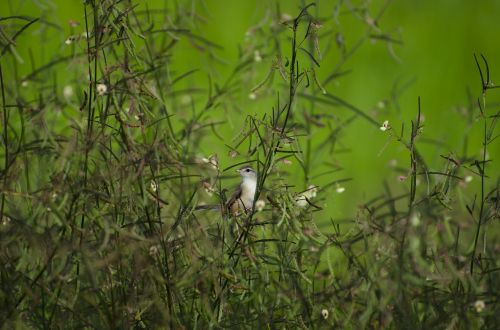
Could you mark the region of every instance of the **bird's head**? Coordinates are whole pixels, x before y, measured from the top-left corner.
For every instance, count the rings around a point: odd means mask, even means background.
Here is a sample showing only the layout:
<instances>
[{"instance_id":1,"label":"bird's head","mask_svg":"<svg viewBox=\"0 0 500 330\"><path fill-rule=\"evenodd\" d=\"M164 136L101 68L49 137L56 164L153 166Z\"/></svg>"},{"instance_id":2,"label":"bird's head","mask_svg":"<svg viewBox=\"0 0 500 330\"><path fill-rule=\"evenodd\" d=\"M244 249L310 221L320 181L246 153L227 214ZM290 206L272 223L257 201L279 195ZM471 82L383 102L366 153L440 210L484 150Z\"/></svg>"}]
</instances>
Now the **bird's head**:
<instances>
[{"instance_id":1,"label":"bird's head","mask_svg":"<svg viewBox=\"0 0 500 330\"><path fill-rule=\"evenodd\" d=\"M248 166L245 166L237 170L242 177L242 178L247 179L257 179L257 172L252 168Z\"/></svg>"}]
</instances>

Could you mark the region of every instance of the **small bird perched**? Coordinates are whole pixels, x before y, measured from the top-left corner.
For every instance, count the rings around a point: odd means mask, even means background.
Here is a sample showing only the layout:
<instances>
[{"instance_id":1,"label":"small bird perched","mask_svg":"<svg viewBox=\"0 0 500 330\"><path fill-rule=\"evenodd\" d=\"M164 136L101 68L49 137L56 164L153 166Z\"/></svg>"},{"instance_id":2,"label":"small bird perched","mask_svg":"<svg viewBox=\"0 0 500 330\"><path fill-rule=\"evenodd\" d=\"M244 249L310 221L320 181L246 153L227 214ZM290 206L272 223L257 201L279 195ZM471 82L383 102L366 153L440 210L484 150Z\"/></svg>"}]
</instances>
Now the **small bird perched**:
<instances>
[{"instance_id":1,"label":"small bird perched","mask_svg":"<svg viewBox=\"0 0 500 330\"><path fill-rule=\"evenodd\" d=\"M226 209L230 214L234 215L242 212L246 213L253 208L254 199L257 186L257 172L251 167L246 166L237 170L242 177L242 181L233 193L229 199L226 204Z\"/></svg>"},{"instance_id":2,"label":"small bird perched","mask_svg":"<svg viewBox=\"0 0 500 330\"><path fill-rule=\"evenodd\" d=\"M241 183L238 186L231 196L223 206L219 205L200 205L195 208L197 210L220 210L224 214L237 215L243 213L248 213L253 207L255 194L257 186L257 172L249 166L245 166L236 171L241 175L242 179Z\"/></svg>"}]
</instances>

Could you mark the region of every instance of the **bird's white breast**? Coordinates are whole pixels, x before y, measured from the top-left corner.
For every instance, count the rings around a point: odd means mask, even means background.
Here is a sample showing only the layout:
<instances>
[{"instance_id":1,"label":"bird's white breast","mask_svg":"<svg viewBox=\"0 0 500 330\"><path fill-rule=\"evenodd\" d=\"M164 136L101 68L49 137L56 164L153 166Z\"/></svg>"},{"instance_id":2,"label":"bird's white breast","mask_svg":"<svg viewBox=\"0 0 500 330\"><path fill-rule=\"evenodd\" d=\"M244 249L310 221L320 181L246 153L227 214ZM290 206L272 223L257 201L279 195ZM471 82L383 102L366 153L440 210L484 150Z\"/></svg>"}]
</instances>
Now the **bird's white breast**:
<instances>
[{"instance_id":1,"label":"bird's white breast","mask_svg":"<svg viewBox=\"0 0 500 330\"><path fill-rule=\"evenodd\" d=\"M248 210L252 208L257 184L257 180L249 178L244 178L244 179L241 185L242 192L241 196L241 200L244 204L244 208Z\"/></svg>"}]
</instances>

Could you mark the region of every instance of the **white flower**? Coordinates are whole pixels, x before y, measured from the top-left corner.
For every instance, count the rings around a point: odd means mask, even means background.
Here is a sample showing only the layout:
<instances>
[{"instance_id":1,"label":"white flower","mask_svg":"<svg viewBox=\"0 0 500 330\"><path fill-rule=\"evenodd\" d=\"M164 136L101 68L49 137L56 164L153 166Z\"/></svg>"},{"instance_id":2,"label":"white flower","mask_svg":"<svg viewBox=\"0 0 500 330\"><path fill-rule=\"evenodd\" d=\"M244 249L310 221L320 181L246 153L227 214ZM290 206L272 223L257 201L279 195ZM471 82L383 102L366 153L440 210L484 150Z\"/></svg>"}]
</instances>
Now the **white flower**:
<instances>
[{"instance_id":1,"label":"white flower","mask_svg":"<svg viewBox=\"0 0 500 330\"><path fill-rule=\"evenodd\" d=\"M389 121L387 120L385 120L380 128L381 131L385 131L389 129L390 128Z\"/></svg>"},{"instance_id":2,"label":"white flower","mask_svg":"<svg viewBox=\"0 0 500 330\"><path fill-rule=\"evenodd\" d=\"M67 37L69 38L65 40L65 44L68 45L72 44L75 39L74 36L69 36L71 37Z\"/></svg>"},{"instance_id":3,"label":"white flower","mask_svg":"<svg viewBox=\"0 0 500 330\"><path fill-rule=\"evenodd\" d=\"M474 306L476 310L476 312L480 313L481 312L483 311L486 306L485 307L485 302L482 300L477 300L474 304Z\"/></svg>"},{"instance_id":4,"label":"white flower","mask_svg":"<svg viewBox=\"0 0 500 330\"><path fill-rule=\"evenodd\" d=\"M261 62L262 60L261 54L260 54L259 50L255 50L254 53L254 61L257 62Z\"/></svg>"},{"instance_id":5,"label":"white flower","mask_svg":"<svg viewBox=\"0 0 500 330\"><path fill-rule=\"evenodd\" d=\"M234 158L238 156L239 155L238 151L234 150L230 150L229 153L229 157Z\"/></svg>"},{"instance_id":6,"label":"white flower","mask_svg":"<svg viewBox=\"0 0 500 330\"><path fill-rule=\"evenodd\" d=\"M313 185L309 185L308 188L309 193L311 198L312 198L316 197L318 189L317 190L317 186Z\"/></svg>"},{"instance_id":7,"label":"white flower","mask_svg":"<svg viewBox=\"0 0 500 330\"><path fill-rule=\"evenodd\" d=\"M97 87L97 92L100 96L104 95L107 91L107 86L104 84L98 84Z\"/></svg>"},{"instance_id":8,"label":"white flower","mask_svg":"<svg viewBox=\"0 0 500 330\"><path fill-rule=\"evenodd\" d=\"M339 195L340 194L344 192L345 191L345 187L341 186L337 186L336 191Z\"/></svg>"},{"instance_id":9,"label":"white flower","mask_svg":"<svg viewBox=\"0 0 500 330\"><path fill-rule=\"evenodd\" d=\"M264 208L266 204L264 200L259 199L259 200L256 201L255 206L255 210L258 212L262 211Z\"/></svg>"},{"instance_id":10,"label":"white flower","mask_svg":"<svg viewBox=\"0 0 500 330\"><path fill-rule=\"evenodd\" d=\"M211 166L215 169L218 169L219 163L218 157L217 154L215 154L210 156L209 157L209 162Z\"/></svg>"},{"instance_id":11,"label":"white flower","mask_svg":"<svg viewBox=\"0 0 500 330\"><path fill-rule=\"evenodd\" d=\"M326 309L322 309L321 312L322 317L326 320L328 318L329 314L328 310Z\"/></svg>"},{"instance_id":12,"label":"white flower","mask_svg":"<svg viewBox=\"0 0 500 330\"><path fill-rule=\"evenodd\" d=\"M318 21L314 21L312 22L311 23L311 27L316 30L317 30L323 27L323 25Z\"/></svg>"},{"instance_id":13,"label":"white flower","mask_svg":"<svg viewBox=\"0 0 500 330\"><path fill-rule=\"evenodd\" d=\"M10 223L11 219L7 216L4 215L2 221L2 225L6 226Z\"/></svg>"},{"instance_id":14,"label":"white flower","mask_svg":"<svg viewBox=\"0 0 500 330\"><path fill-rule=\"evenodd\" d=\"M464 178L464 179L466 183L470 183L473 179L474 178L470 175L469 175Z\"/></svg>"},{"instance_id":15,"label":"white flower","mask_svg":"<svg viewBox=\"0 0 500 330\"><path fill-rule=\"evenodd\" d=\"M298 207L299 206L300 208L304 208L309 204L305 196L300 195L296 197L295 201Z\"/></svg>"},{"instance_id":16,"label":"white flower","mask_svg":"<svg viewBox=\"0 0 500 330\"><path fill-rule=\"evenodd\" d=\"M286 165L291 165L292 163L292 161L288 159L284 159L283 158L282 163Z\"/></svg>"},{"instance_id":17,"label":"white flower","mask_svg":"<svg viewBox=\"0 0 500 330\"><path fill-rule=\"evenodd\" d=\"M207 158L203 157L202 159L201 157L201 162L207 164L213 169L217 170L219 165L219 162L217 154L213 154L215 155L211 155Z\"/></svg>"},{"instance_id":18,"label":"white flower","mask_svg":"<svg viewBox=\"0 0 500 330\"><path fill-rule=\"evenodd\" d=\"M154 245L150 247L149 251L149 255L152 257L153 257L159 253L159 249L158 245Z\"/></svg>"},{"instance_id":19,"label":"white flower","mask_svg":"<svg viewBox=\"0 0 500 330\"><path fill-rule=\"evenodd\" d=\"M309 203L308 200L312 200L311 199L316 197L317 193L317 186L313 185L310 185L307 190L301 193L296 196L295 201L298 206L302 208L306 207Z\"/></svg>"},{"instance_id":20,"label":"white flower","mask_svg":"<svg viewBox=\"0 0 500 330\"><path fill-rule=\"evenodd\" d=\"M158 191L157 190L157 186L156 182L152 180L150 183L151 190L154 192Z\"/></svg>"},{"instance_id":21,"label":"white flower","mask_svg":"<svg viewBox=\"0 0 500 330\"><path fill-rule=\"evenodd\" d=\"M22 88L23 87L27 87L28 85L28 81L27 80L23 80L21 83Z\"/></svg>"},{"instance_id":22,"label":"white flower","mask_svg":"<svg viewBox=\"0 0 500 330\"><path fill-rule=\"evenodd\" d=\"M249 97L250 100L255 100L257 97L256 93L252 92L253 93L250 93L248 97Z\"/></svg>"},{"instance_id":23,"label":"white flower","mask_svg":"<svg viewBox=\"0 0 500 330\"><path fill-rule=\"evenodd\" d=\"M72 86L68 85L66 85L63 89L63 96L67 99L71 98L73 95L74 94Z\"/></svg>"}]
</instances>

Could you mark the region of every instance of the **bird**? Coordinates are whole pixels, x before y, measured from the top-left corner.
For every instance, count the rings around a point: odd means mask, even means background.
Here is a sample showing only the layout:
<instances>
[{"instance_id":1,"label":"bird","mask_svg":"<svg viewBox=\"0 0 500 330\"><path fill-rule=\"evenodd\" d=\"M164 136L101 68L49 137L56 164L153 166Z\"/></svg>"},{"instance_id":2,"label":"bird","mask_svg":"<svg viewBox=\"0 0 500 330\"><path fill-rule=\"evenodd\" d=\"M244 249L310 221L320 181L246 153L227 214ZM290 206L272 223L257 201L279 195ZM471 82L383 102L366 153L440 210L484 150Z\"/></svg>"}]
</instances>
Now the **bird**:
<instances>
[{"instance_id":1,"label":"bird","mask_svg":"<svg viewBox=\"0 0 500 330\"><path fill-rule=\"evenodd\" d=\"M237 170L242 178L242 180L238 187L235 190L225 205L225 208L230 214L235 215L243 213L241 212L247 213L252 210L253 207L255 194L257 186L257 172L252 168L248 166L245 166Z\"/></svg>"},{"instance_id":2,"label":"bird","mask_svg":"<svg viewBox=\"0 0 500 330\"><path fill-rule=\"evenodd\" d=\"M257 186L257 172L251 167L245 166L237 170L242 179L241 182L224 205L200 205L195 208L197 210L219 210L224 214L229 214L233 216L239 215L243 213L247 213L252 210L254 203L254 199Z\"/></svg>"}]
</instances>

